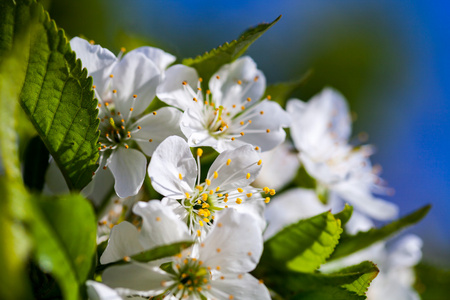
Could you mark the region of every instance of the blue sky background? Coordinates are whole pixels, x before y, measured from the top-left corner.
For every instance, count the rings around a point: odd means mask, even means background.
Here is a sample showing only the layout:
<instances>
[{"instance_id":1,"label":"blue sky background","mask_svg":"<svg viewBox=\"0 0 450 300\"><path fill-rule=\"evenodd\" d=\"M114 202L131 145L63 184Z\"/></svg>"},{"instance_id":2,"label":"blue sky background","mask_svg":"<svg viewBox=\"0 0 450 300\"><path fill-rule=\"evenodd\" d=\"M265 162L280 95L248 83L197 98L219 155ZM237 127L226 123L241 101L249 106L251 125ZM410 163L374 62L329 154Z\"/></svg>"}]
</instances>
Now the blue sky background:
<instances>
[{"instance_id":1,"label":"blue sky background","mask_svg":"<svg viewBox=\"0 0 450 300\"><path fill-rule=\"evenodd\" d=\"M333 0L283 1L139 1L101 0L101 11L106 21L104 38L89 36L109 48L118 48L127 41L124 36L132 34L166 50L180 58L194 56L235 38L245 29L258 23L271 21L282 13L282 19L252 46L247 53L253 57L265 74L269 83L288 80L300 76L311 67L315 68L315 76L307 87L297 93L305 101L325 85L331 85L342 91L358 116L354 125L355 135L362 130L370 134L369 142L377 146L378 151L372 161L383 165L382 175L397 192L390 200L400 205L402 215L429 203L433 204L432 211L424 221L414 227L411 231L419 234L426 242L424 249L428 260L450 262L450 228L448 219L450 215L450 79L450 23L449 19L450 3L445 1L398 0L394 1L339 1ZM89 32L72 32L68 33L76 35Z\"/></svg>"}]
</instances>

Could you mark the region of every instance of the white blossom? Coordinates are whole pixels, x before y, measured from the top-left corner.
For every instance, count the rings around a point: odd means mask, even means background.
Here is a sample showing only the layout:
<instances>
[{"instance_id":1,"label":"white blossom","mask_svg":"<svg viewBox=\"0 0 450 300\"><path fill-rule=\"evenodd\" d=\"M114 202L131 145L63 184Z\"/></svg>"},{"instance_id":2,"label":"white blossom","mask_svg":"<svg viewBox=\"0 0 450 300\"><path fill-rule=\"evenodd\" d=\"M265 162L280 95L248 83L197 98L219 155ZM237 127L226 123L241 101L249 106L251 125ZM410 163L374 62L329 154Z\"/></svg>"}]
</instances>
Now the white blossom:
<instances>
[{"instance_id":1,"label":"white blossom","mask_svg":"<svg viewBox=\"0 0 450 300\"><path fill-rule=\"evenodd\" d=\"M184 111L181 123L181 129L187 138L190 146L211 146L219 152L226 150L235 149L246 144L250 144L264 151L270 150L280 144L285 138L283 127L289 126L289 116L277 103L267 100L259 101L264 93L266 84L264 74L258 70L254 61L249 57L242 57L234 62L223 66L212 76L209 82L209 90L204 93L201 86L202 80L198 75L195 69L182 65L174 65L167 70L165 78L158 87L157 96L163 101Z\"/></svg>"}]
</instances>

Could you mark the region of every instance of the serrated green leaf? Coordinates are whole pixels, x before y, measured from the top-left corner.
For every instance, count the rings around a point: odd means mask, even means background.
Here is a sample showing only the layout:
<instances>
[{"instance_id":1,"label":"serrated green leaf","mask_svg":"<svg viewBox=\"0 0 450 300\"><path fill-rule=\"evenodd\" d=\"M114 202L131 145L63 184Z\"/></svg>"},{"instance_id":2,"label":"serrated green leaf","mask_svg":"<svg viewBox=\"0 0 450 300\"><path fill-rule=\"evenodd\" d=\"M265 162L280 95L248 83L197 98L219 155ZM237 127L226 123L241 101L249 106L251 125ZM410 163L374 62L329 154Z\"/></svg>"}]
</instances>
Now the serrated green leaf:
<instances>
[{"instance_id":1,"label":"serrated green leaf","mask_svg":"<svg viewBox=\"0 0 450 300\"><path fill-rule=\"evenodd\" d=\"M94 94L92 90L92 79L87 77L87 71L81 68L81 62L76 59L62 30L58 30L54 22L49 17L40 4L30 0L7 0L1 2L0 32L2 37L0 41L0 57L12 49L17 40L17 32L29 27L25 38L29 53L26 58L26 66L25 79L21 87L20 100L21 105L35 127L38 133L59 166L68 184L71 189L81 189L91 181L92 174L97 168L96 163L98 156L97 144L98 134L97 103L94 99Z\"/></svg>"},{"instance_id":2,"label":"serrated green leaf","mask_svg":"<svg viewBox=\"0 0 450 300\"><path fill-rule=\"evenodd\" d=\"M353 211L353 207L347 204L346 203L344 209L340 212L334 215L335 218L340 220L341 222L341 226L344 227L344 226L350 219L352 215Z\"/></svg>"},{"instance_id":3,"label":"serrated green leaf","mask_svg":"<svg viewBox=\"0 0 450 300\"><path fill-rule=\"evenodd\" d=\"M58 197L42 197L38 198L38 204L55 234L65 250L76 274L79 283L84 283L91 268L93 258L96 248L96 229L97 231L96 218L93 209L89 202L80 195L71 194Z\"/></svg>"},{"instance_id":4,"label":"serrated green leaf","mask_svg":"<svg viewBox=\"0 0 450 300\"><path fill-rule=\"evenodd\" d=\"M287 101L292 94L296 90L306 83L314 71L308 70L302 77L298 79L287 82L281 82L269 85L266 88L265 94L263 98L269 97L274 101L278 103L283 107L285 107Z\"/></svg>"},{"instance_id":5,"label":"serrated green leaf","mask_svg":"<svg viewBox=\"0 0 450 300\"><path fill-rule=\"evenodd\" d=\"M341 257L346 256L371 245L390 236L398 231L416 223L426 216L432 205L427 205L410 214L384 226L380 228L374 228L364 232L360 232L352 236L343 236L339 244L331 256L330 260L336 259Z\"/></svg>"},{"instance_id":6,"label":"serrated green leaf","mask_svg":"<svg viewBox=\"0 0 450 300\"><path fill-rule=\"evenodd\" d=\"M361 296L365 295L369 286L370 286L371 281L379 274L379 270L372 262L366 261L357 265L351 266L343 269L338 272L332 274L360 274L353 282L345 284L342 287Z\"/></svg>"},{"instance_id":7,"label":"serrated green leaf","mask_svg":"<svg viewBox=\"0 0 450 300\"><path fill-rule=\"evenodd\" d=\"M301 272L311 272L317 269L333 251L338 241L342 231L339 220L336 220L329 211L305 220L301 220L297 223L284 228L277 234L265 242L264 249L259 268L269 268L282 269L288 267L289 269Z\"/></svg>"},{"instance_id":8,"label":"serrated green leaf","mask_svg":"<svg viewBox=\"0 0 450 300\"><path fill-rule=\"evenodd\" d=\"M173 256L180 253L184 249L190 246L195 242L191 241L182 241L184 242L179 242L168 245L159 246L135 255L131 256L131 259L141 262L147 262L151 261L170 256Z\"/></svg>"},{"instance_id":9,"label":"serrated green leaf","mask_svg":"<svg viewBox=\"0 0 450 300\"><path fill-rule=\"evenodd\" d=\"M182 63L185 65L196 68L200 76L207 80L223 65L232 62L244 53L248 48L255 41L279 20L282 17L280 16L273 21L274 22L260 24L243 32L238 39L233 41L230 43L226 43L210 51L201 56L197 56L196 58L189 58L183 59Z\"/></svg>"}]
</instances>

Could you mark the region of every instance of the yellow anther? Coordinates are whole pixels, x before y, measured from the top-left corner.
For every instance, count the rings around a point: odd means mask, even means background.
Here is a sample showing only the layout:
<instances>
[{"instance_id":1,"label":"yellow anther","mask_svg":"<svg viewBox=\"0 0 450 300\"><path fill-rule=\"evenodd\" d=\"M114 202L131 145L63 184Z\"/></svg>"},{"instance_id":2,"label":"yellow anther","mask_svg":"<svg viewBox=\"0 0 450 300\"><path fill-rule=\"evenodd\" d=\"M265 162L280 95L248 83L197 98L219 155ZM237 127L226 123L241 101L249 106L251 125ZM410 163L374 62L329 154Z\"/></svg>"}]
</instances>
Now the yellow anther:
<instances>
[{"instance_id":1,"label":"yellow anther","mask_svg":"<svg viewBox=\"0 0 450 300\"><path fill-rule=\"evenodd\" d=\"M184 81L183 80L182 85L187 85L187 83L188 82Z\"/></svg>"},{"instance_id":2,"label":"yellow anther","mask_svg":"<svg viewBox=\"0 0 450 300\"><path fill-rule=\"evenodd\" d=\"M157 112L155 111L152 112L153 115L157 115Z\"/></svg>"},{"instance_id":3,"label":"yellow anther","mask_svg":"<svg viewBox=\"0 0 450 300\"><path fill-rule=\"evenodd\" d=\"M241 188L237 188L237 191L240 193L244 192L243 191L243 189Z\"/></svg>"},{"instance_id":4,"label":"yellow anther","mask_svg":"<svg viewBox=\"0 0 450 300\"><path fill-rule=\"evenodd\" d=\"M252 255L252 252L248 252L247 255L250 256Z\"/></svg>"},{"instance_id":5,"label":"yellow anther","mask_svg":"<svg viewBox=\"0 0 450 300\"><path fill-rule=\"evenodd\" d=\"M216 190L217 193L220 189L220 187L217 187Z\"/></svg>"},{"instance_id":6,"label":"yellow anther","mask_svg":"<svg viewBox=\"0 0 450 300\"><path fill-rule=\"evenodd\" d=\"M204 193L203 195L202 193L202 197L203 201L207 201L208 197L208 194Z\"/></svg>"},{"instance_id":7,"label":"yellow anther","mask_svg":"<svg viewBox=\"0 0 450 300\"><path fill-rule=\"evenodd\" d=\"M242 199L241 198L237 198L236 201L237 204L241 204L242 203Z\"/></svg>"},{"instance_id":8,"label":"yellow anther","mask_svg":"<svg viewBox=\"0 0 450 300\"><path fill-rule=\"evenodd\" d=\"M95 89L96 87L96 85L93 85L92 88Z\"/></svg>"},{"instance_id":9,"label":"yellow anther","mask_svg":"<svg viewBox=\"0 0 450 300\"><path fill-rule=\"evenodd\" d=\"M211 185L211 181L208 179L206 179L205 182L207 185Z\"/></svg>"},{"instance_id":10,"label":"yellow anther","mask_svg":"<svg viewBox=\"0 0 450 300\"><path fill-rule=\"evenodd\" d=\"M199 91L203 90L199 87L196 89Z\"/></svg>"},{"instance_id":11,"label":"yellow anther","mask_svg":"<svg viewBox=\"0 0 450 300\"><path fill-rule=\"evenodd\" d=\"M218 197L223 197L223 194L219 194L221 193L217 194ZM217 189L216 190L217 192Z\"/></svg>"},{"instance_id":12,"label":"yellow anther","mask_svg":"<svg viewBox=\"0 0 450 300\"><path fill-rule=\"evenodd\" d=\"M250 102L251 100L250 96L249 98L248 96L247 101Z\"/></svg>"},{"instance_id":13,"label":"yellow anther","mask_svg":"<svg viewBox=\"0 0 450 300\"><path fill-rule=\"evenodd\" d=\"M196 188L197 189L201 192L203 189L203 187L199 185L197 185Z\"/></svg>"},{"instance_id":14,"label":"yellow anther","mask_svg":"<svg viewBox=\"0 0 450 300\"><path fill-rule=\"evenodd\" d=\"M201 235L201 231L199 230L197 230L197 236L200 237Z\"/></svg>"},{"instance_id":15,"label":"yellow anther","mask_svg":"<svg viewBox=\"0 0 450 300\"><path fill-rule=\"evenodd\" d=\"M215 180L218 176L218 175L217 171L214 171L213 177Z\"/></svg>"},{"instance_id":16,"label":"yellow anther","mask_svg":"<svg viewBox=\"0 0 450 300\"><path fill-rule=\"evenodd\" d=\"M179 173L179 179L182 180L183 178L183 177L181 173Z\"/></svg>"},{"instance_id":17,"label":"yellow anther","mask_svg":"<svg viewBox=\"0 0 450 300\"><path fill-rule=\"evenodd\" d=\"M223 200L225 203L228 202L228 198L226 196Z\"/></svg>"},{"instance_id":18,"label":"yellow anther","mask_svg":"<svg viewBox=\"0 0 450 300\"><path fill-rule=\"evenodd\" d=\"M185 197L188 199L191 197L189 193L187 192L185 192Z\"/></svg>"},{"instance_id":19,"label":"yellow anther","mask_svg":"<svg viewBox=\"0 0 450 300\"><path fill-rule=\"evenodd\" d=\"M219 228L223 226L223 224L219 222L217 225Z\"/></svg>"},{"instance_id":20,"label":"yellow anther","mask_svg":"<svg viewBox=\"0 0 450 300\"><path fill-rule=\"evenodd\" d=\"M229 295L228 299L229 297L229 300L233 300L234 298L234 296L233 295Z\"/></svg>"},{"instance_id":21,"label":"yellow anther","mask_svg":"<svg viewBox=\"0 0 450 300\"><path fill-rule=\"evenodd\" d=\"M269 193L271 194L269 195L273 195L272 196L276 194L274 193L276 193L274 189L270 189Z\"/></svg>"},{"instance_id":22,"label":"yellow anther","mask_svg":"<svg viewBox=\"0 0 450 300\"><path fill-rule=\"evenodd\" d=\"M102 106L100 102L98 105L98 107L101 107Z\"/></svg>"},{"instance_id":23,"label":"yellow anther","mask_svg":"<svg viewBox=\"0 0 450 300\"><path fill-rule=\"evenodd\" d=\"M123 260L127 262L129 262L131 260L129 256L125 256L124 258L123 256Z\"/></svg>"},{"instance_id":24,"label":"yellow anther","mask_svg":"<svg viewBox=\"0 0 450 300\"><path fill-rule=\"evenodd\" d=\"M130 108L130 111L133 111L133 108Z\"/></svg>"},{"instance_id":25,"label":"yellow anther","mask_svg":"<svg viewBox=\"0 0 450 300\"><path fill-rule=\"evenodd\" d=\"M89 42L92 46L93 44L94 46L95 42L94 40L90 40Z\"/></svg>"},{"instance_id":26,"label":"yellow anther","mask_svg":"<svg viewBox=\"0 0 450 300\"><path fill-rule=\"evenodd\" d=\"M213 195L214 193L213 189L212 191L211 189L209 192L210 195Z\"/></svg>"},{"instance_id":27,"label":"yellow anther","mask_svg":"<svg viewBox=\"0 0 450 300\"><path fill-rule=\"evenodd\" d=\"M219 270L222 268L219 266L217 266L216 269Z\"/></svg>"},{"instance_id":28,"label":"yellow anther","mask_svg":"<svg viewBox=\"0 0 450 300\"><path fill-rule=\"evenodd\" d=\"M248 193L245 195L249 198L252 197L252 193Z\"/></svg>"},{"instance_id":29,"label":"yellow anther","mask_svg":"<svg viewBox=\"0 0 450 300\"><path fill-rule=\"evenodd\" d=\"M270 100L272 99L271 95L267 95L267 99Z\"/></svg>"},{"instance_id":30,"label":"yellow anther","mask_svg":"<svg viewBox=\"0 0 450 300\"><path fill-rule=\"evenodd\" d=\"M254 81L256 82L257 80L258 82L259 76L255 76Z\"/></svg>"},{"instance_id":31,"label":"yellow anther","mask_svg":"<svg viewBox=\"0 0 450 300\"><path fill-rule=\"evenodd\" d=\"M215 250L219 253L222 251L220 250L222 249L218 248Z\"/></svg>"},{"instance_id":32,"label":"yellow anther","mask_svg":"<svg viewBox=\"0 0 450 300\"><path fill-rule=\"evenodd\" d=\"M247 172L246 179L248 179L252 176L250 175L252 174L248 173Z\"/></svg>"},{"instance_id":33,"label":"yellow anther","mask_svg":"<svg viewBox=\"0 0 450 300\"><path fill-rule=\"evenodd\" d=\"M198 102L197 98L194 97L193 100L194 102Z\"/></svg>"},{"instance_id":34,"label":"yellow anther","mask_svg":"<svg viewBox=\"0 0 450 300\"><path fill-rule=\"evenodd\" d=\"M206 218L204 218L203 221L207 223L210 221Z\"/></svg>"},{"instance_id":35,"label":"yellow anther","mask_svg":"<svg viewBox=\"0 0 450 300\"><path fill-rule=\"evenodd\" d=\"M180 290L182 290L184 288L183 284L179 283L181 284L178 284L177 288Z\"/></svg>"},{"instance_id":36,"label":"yellow anther","mask_svg":"<svg viewBox=\"0 0 450 300\"><path fill-rule=\"evenodd\" d=\"M245 110L245 106L241 106L241 110Z\"/></svg>"},{"instance_id":37,"label":"yellow anther","mask_svg":"<svg viewBox=\"0 0 450 300\"><path fill-rule=\"evenodd\" d=\"M152 142L154 140L150 139L149 138L149 142Z\"/></svg>"},{"instance_id":38,"label":"yellow anther","mask_svg":"<svg viewBox=\"0 0 450 300\"><path fill-rule=\"evenodd\" d=\"M231 159L228 159L226 163L227 166L229 166L231 162Z\"/></svg>"},{"instance_id":39,"label":"yellow anther","mask_svg":"<svg viewBox=\"0 0 450 300\"><path fill-rule=\"evenodd\" d=\"M220 79L220 76L218 75L217 74L216 79Z\"/></svg>"},{"instance_id":40,"label":"yellow anther","mask_svg":"<svg viewBox=\"0 0 450 300\"><path fill-rule=\"evenodd\" d=\"M239 84L242 84L242 82L243 81L239 80L238 79L237 84L241 85Z\"/></svg>"},{"instance_id":41,"label":"yellow anther","mask_svg":"<svg viewBox=\"0 0 450 300\"><path fill-rule=\"evenodd\" d=\"M252 122L252 120L248 120L248 123L251 124Z\"/></svg>"},{"instance_id":42,"label":"yellow anther","mask_svg":"<svg viewBox=\"0 0 450 300\"><path fill-rule=\"evenodd\" d=\"M266 132L269 133L270 133L270 129L266 129Z\"/></svg>"},{"instance_id":43,"label":"yellow anther","mask_svg":"<svg viewBox=\"0 0 450 300\"><path fill-rule=\"evenodd\" d=\"M199 221L199 225L203 227L203 223L200 219Z\"/></svg>"},{"instance_id":44,"label":"yellow anther","mask_svg":"<svg viewBox=\"0 0 450 300\"><path fill-rule=\"evenodd\" d=\"M264 111L260 111L260 114L263 115L264 113Z\"/></svg>"},{"instance_id":45,"label":"yellow anther","mask_svg":"<svg viewBox=\"0 0 450 300\"><path fill-rule=\"evenodd\" d=\"M137 95L135 94L134 93L133 98L137 98Z\"/></svg>"},{"instance_id":46,"label":"yellow anther","mask_svg":"<svg viewBox=\"0 0 450 300\"><path fill-rule=\"evenodd\" d=\"M234 104L231 106L234 108L236 108L236 105Z\"/></svg>"},{"instance_id":47,"label":"yellow anther","mask_svg":"<svg viewBox=\"0 0 450 300\"><path fill-rule=\"evenodd\" d=\"M244 125L244 121L242 121L241 120L240 125Z\"/></svg>"},{"instance_id":48,"label":"yellow anther","mask_svg":"<svg viewBox=\"0 0 450 300\"><path fill-rule=\"evenodd\" d=\"M263 190L266 194L269 193L270 189L268 187L264 187Z\"/></svg>"},{"instance_id":49,"label":"yellow anther","mask_svg":"<svg viewBox=\"0 0 450 300\"><path fill-rule=\"evenodd\" d=\"M204 81L203 80L201 77L197 80L200 82Z\"/></svg>"},{"instance_id":50,"label":"yellow anther","mask_svg":"<svg viewBox=\"0 0 450 300\"><path fill-rule=\"evenodd\" d=\"M141 128L141 126L137 126L137 129L140 130Z\"/></svg>"},{"instance_id":51,"label":"yellow anther","mask_svg":"<svg viewBox=\"0 0 450 300\"><path fill-rule=\"evenodd\" d=\"M258 280L259 284L263 284L264 281L261 279Z\"/></svg>"},{"instance_id":52,"label":"yellow anther","mask_svg":"<svg viewBox=\"0 0 450 300\"><path fill-rule=\"evenodd\" d=\"M128 149L130 147L127 145L125 145L125 148Z\"/></svg>"},{"instance_id":53,"label":"yellow anther","mask_svg":"<svg viewBox=\"0 0 450 300\"><path fill-rule=\"evenodd\" d=\"M257 146L255 148L255 150L259 151L257 150L261 149Z\"/></svg>"},{"instance_id":54,"label":"yellow anther","mask_svg":"<svg viewBox=\"0 0 450 300\"><path fill-rule=\"evenodd\" d=\"M231 141L234 141L236 139L233 137L232 136Z\"/></svg>"},{"instance_id":55,"label":"yellow anther","mask_svg":"<svg viewBox=\"0 0 450 300\"><path fill-rule=\"evenodd\" d=\"M208 90L207 89L206 94L210 95L208 94L211 94L211 92L212 91Z\"/></svg>"},{"instance_id":56,"label":"yellow anther","mask_svg":"<svg viewBox=\"0 0 450 300\"><path fill-rule=\"evenodd\" d=\"M265 203L269 203L271 199L269 198L271 197L266 197L264 201Z\"/></svg>"},{"instance_id":57,"label":"yellow anther","mask_svg":"<svg viewBox=\"0 0 450 300\"><path fill-rule=\"evenodd\" d=\"M259 160L257 164L257 165L261 165L262 164L262 160Z\"/></svg>"},{"instance_id":58,"label":"yellow anther","mask_svg":"<svg viewBox=\"0 0 450 300\"><path fill-rule=\"evenodd\" d=\"M240 135L243 136L244 136L244 132L240 132Z\"/></svg>"},{"instance_id":59,"label":"yellow anther","mask_svg":"<svg viewBox=\"0 0 450 300\"><path fill-rule=\"evenodd\" d=\"M203 150L200 148L198 148L197 151L197 156L201 157L203 154Z\"/></svg>"},{"instance_id":60,"label":"yellow anther","mask_svg":"<svg viewBox=\"0 0 450 300\"><path fill-rule=\"evenodd\" d=\"M201 204L202 202L199 198L197 201L198 204Z\"/></svg>"},{"instance_id":61,"label":"yellow anther","mask_svg":"<svg viewBox=\"0 0 450 300\"><path fill-rule=\"evenodd\" d=\"M125 47L121 47L120 51L123 52L127 51L126 50L126 48Z\"/></svg>"}]
</instances>

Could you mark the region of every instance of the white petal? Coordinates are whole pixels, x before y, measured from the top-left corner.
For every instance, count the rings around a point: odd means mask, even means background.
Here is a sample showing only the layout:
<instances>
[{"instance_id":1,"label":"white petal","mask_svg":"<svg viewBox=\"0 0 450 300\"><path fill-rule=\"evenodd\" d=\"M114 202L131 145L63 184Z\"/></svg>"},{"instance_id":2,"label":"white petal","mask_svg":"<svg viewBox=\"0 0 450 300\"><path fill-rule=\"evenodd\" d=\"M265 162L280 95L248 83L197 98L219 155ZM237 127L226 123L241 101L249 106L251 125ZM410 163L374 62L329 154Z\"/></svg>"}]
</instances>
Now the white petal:
<instances>
[{"instance_id":1,"label":"white petal","mask_svg":"<svg viewBox=\"0 0 450 300\"><path fill-rule=\"evenodd\" d=\"M204 292L213 299L224 300L230 299L230 295L232 295L234 299L238 300L257 299L265 299L270 300L271 298L268 290L263 283L261 283L255 278L249 274L223 274L225 279L221 280L215 280L211 281L211 289Z\"/></svg>"},{"instance_id":2,"label":"white petal","mask_svg":"<svg viewBox=\"0 0 450 300\"><path fill-rule=\"evenodd\" d=\"M142 244L147 249L183 241L191 240L186 224L180 220L170 208L161 204L160 200L152 200L148 202L137 202L133 208L134 213L142 217L143 222L139 238Z\"/></svg>"},{"instance_id":3,"label":"white petal","mask_svg":"<svg viewBox=\"0 0 450 300\"><path fill-rule=\"evenodd\" d=\"M70 42L71 48L75 52L77 57L82 61L82 66L88 70L88 74L93 77L93 82L96 86L96 90L99 94L101 96L105 95L110 83L110 76L114 67L118 61L117 57L109 50L98 45L92 45L87 41L78 37L74 37Z\"/></svg>"},{"instance_id":4,"label":"white petal","mask_svg":"<svg viewBox=\"0 0 450 300\"><path fill-rule=\"evenodd\" d=\"M45 178L44 193L51 195L57 195L68 194L70 191L62 173L54 160L55 159L51 159L45 174Z\"/></svg>"},{"instance_id":5,"label":"white petal","mask_svg":"<svg viewBox=\"0 0 450 300\"><path fill-rule=\"evenodd\" d=\"M204 115L195 107L191 107L186 110L183 114L180 124L181 129L183 133L188 139L188 143L190 147L208 146L216 148L214 147L218 144L218 140L212 136L209 132L205 127L204 122Z\"/></svg>"},{"instance_id":6,"label":"white petal","mask_svg":"<svg viewBox=\"0 0 450 300\"><path fill-rule=\"evenodd\" d=\"M158 68L161 74L162 73L163 73L168 66L173 63L176 59L176 57L160 49L152 47L146 46L144 47L140 47L131 51L127 55L133 52L140 53L141 53L146 57L152 61Z\"/></svg>"},{"instance_id":7,"label":"white petal","mask_svg":"<svg viewBox=\"0 0 450 300\"><path fill-rule=\"evenodd\" d=\"M154 152L148 168L148 174L152 181L152 185L156 191L165 196L177 199L184 198L186 192L191 193L194 187L197 174L197 166L195 161L185 140L180 137L172 136L163 141Z\"/></svg>"},{"instance_id":8,"label":"white petal","mask_svg":"<svg viewBox=\"0 0 450 300\"><path fill-rule=\"evenodd\" d=\"M422 253L421 249L423 245L423 242L420 237L412 234L408 234L403 237L399 240L389 249L390 251L389 261L391 266L412 267L419 263L422 257Z\"/></svg>"},{"instance_id":9,"label":"white petal","mask_svg":"<svg viewBox=\"0 0 450 300\"><path fill-rule=\"evenodd\" d=\"M215 269L219 266L221 271L225 273L245 273L253 270L256 266L262 253L263 247L262 233L260 228L255 223L254 218L250 215L238 212L233 209L225 209L216 214L215 225L203 242L204 246L199 248L199 260L203 261L205 265Z\"/></svg>"},{"instance_id":10,"label":"white petal","mask_svg":"<svg viewBox=\"0 0 450 300\"><path fill-rule=\"evenodd\" d=\"M109 169L104 170L101 165L97 170L91 181L81 192L86 198L90 199L95 206L99 206L105 197L109 195L113 187L114 183L114 177Z\"/></svg>"},{"instance_id":11,"label":"white petal","mask_svg":"<svg viewBox=\"0 0 450 300\"><path fill-rule=\"evenodd\" d=\"M184 111L194 103L193 99L193 95L186 90L190 87L193 91L197 91L198 76L196 70L192 68L182 65L175 65L166 70L165 77L159 85L157 89L157 95L159 99L165 102L170 105L174 106L183 110ZM187 82L186 86L183 85L183 81Z\"/></svg>"},{"instance_id":12,"label":"white petal","mask_svg":"<svg viewBox=\"0 0 450 300\"><path fill-rule=\"evenodd\" d=\"M162 286L162 282L171 280L171 277L165 272L160 269L149 264L143 264L133 262L129 264L109 267L103 272L102 277L103 282L109 286L115 288L121 295L133 295L133 294L150 296L159 294L163 292L165 288Z\"/></svg>"},{"instance_id":13,"label":"white petal","mask_svg":"<svg viewBox=\"0 0 450 300\"><path fill-rule=\"evenodd\" d=\"M151 113L136 121L135 124L141 126L140 130L132 135L132 138L137 139L137 142L142 150L147 156L151 156L156 148L163 140L172 135L184 136L180 129L180 121L182 114L178 109L170 107L164 107L157 110L155 115ZM149 141L151 138L152 142Z\"/></svg>"},{"instance_id":14,"label":"white petal","mask_svg":"<svg viewBox=\"0 0 450 300\"><path fill-rule=\"evenodd\" d=\"M361 232L367 231L376 226L375 225L374 222L363 214L362 214L357 211L353 211L352 215L350 219L345 225L346 232L351 235L355 235L359 232Z\"/></svg>"},{"instance_id":15,"label":"white petal","mask_svg":"<svg viewBox=\"0 0 450 300\"><path fill-rule=\"evenodd\" d=\"M234 105L240 106L242 105L246 106L252 104L247 101L247 98L257 101L261 99L265 90L266 84L265 75L257 68L256 64L250 57L246 56L238 59L232 63L223 66L211 77L209 84L215 102L218 106L231 107ZM237 84L240 79L241 83ZM258 79L255 81L256 76Z\"/></svg>"},{"instance_id":16,"label":"white petal","mask_svg":"<svg viewBox=\"0 0 450 300\"><path fill-rule=\"evenodd\" d=\"M266 207L265 215L268 223L268 227L264 233L264 239L267 240L278 232L283 228L291 224L298 222L299 220L308 218L329 210L330 207L322 204L317 197L316 193L312 190L299 188L294 188L272 198L271 202Z\"/></svg>"},{"instance_id":17,"label":"white petal","mask_svg":"<svg viewBox=\"0 0 450 300\"><path fill-rule=\"evenodd\" d=\"M126 256L130 256L138 253L144 250L143 246L141 244L138 239L139 233L135 226L125 220L119 224L113 227L110 236L107 246L100 259L101 264L105 264L121 260Z\"/></svg>"},{"instance_id":18,"label":"white petal","mask_svg":"<svg viewBox=\"0 0 450 300\"><path fill-rule=\"evenodd\" d=\"M154 98L156 94L156 88L160 80L160 71L153 62L141 53L132 51L124 56L124 58L117 64L112 72L114 76L112 79L112 85L111 89L115 89L117 92L113 94L113 98L117 111L122 113L122 114L126 120L131 108L133 108L132 115L139 115L145 110ZM137 97L133 98L135 94Z\"/></svg>"},{"instance_id":19,"label":"white petal","mask_svg":"<svg viewBox=\"0 0 450 300\"><path fill-rule=\"evenodd\" d=\"M297 172L300 165L299 159L292 146L287 143L282 143L274 149L261 154L262 164L262 168L259 175L252 185L254 186L261 187L269 186L274 189L277 190L283 187L293 180Z\"/></svg>"},{"instance_id":20,"label":"white petal","mask_svg":"<svg viewBox=\"0 0 450 300\"><path fill-rule=\"evenodd\" d=\"M241 213L245 213L250 215L254 218L256 226L258 226L261 230L262 231L266 228L267 224L267 223L264 217L264 213L266 208L266 204L261 200L255 200L253 201L245 201L241 204L233 203L228 202L228 207L232 208Z\"/></svg>"},{"instance_id":21,"label":"white petal","mask_svg":"<svg viewBox=\"0 0 450 300\"><path fill-rule=\"evenodd\" d=\"M88 298L90 300L122 300L123 298L119 296L117 292L113 289L104 284L91 280L86 281L86 282Z\"/></svg>"},{"instance_id":22,"label":"white petal","mask_svg":"<svg viewBox=\"0 0 450 300\"><path fill-rule=\"evenodd\" d=\"M253 121L242 131L245 135L239 138L239 140L260 147L263 152L273 149L284 141L286 134L283 128L290 126L290 117L281 107L278 103L265 100L256 105L234 120L230 130L238 134L241 130L235 126L242 121L246 124L249 120Z\"/></svg>"},{"instance_id":23,"label":"white petal","mask_svg":"<svg viewBox=\"0 0 450 300\"><path fill-rule=\"evenodd\" d=\"M109 167L115 179L115 183L114 187L116 192L119 197L123 198L135 195L137 194L143 183L145 175L146 163L147 161L145 157L140 151L133 149L127 149L123 147L118 147L116 151L114 151Z\"/></svg>"},{"instance_id":24,"label":"white petal","mask_svg":"<svg viewBox=\"0 0 450 300\"><path fill-rule=\"evenodd\" d=\"M207 176L211 181L210 189L214 189L218 187L223 190L226 190L240 187L241 188L248 186L252 182L253 182L258 175L262 165L258 165L260 158L258 152L254 150L252 146L248 145L246 145L234 150L226 150L219 155L209 169ZM217 178L214 178L215 172L217 172ZM230 159L229 166L227 164Z\"/></svg>"}]
</instances>

